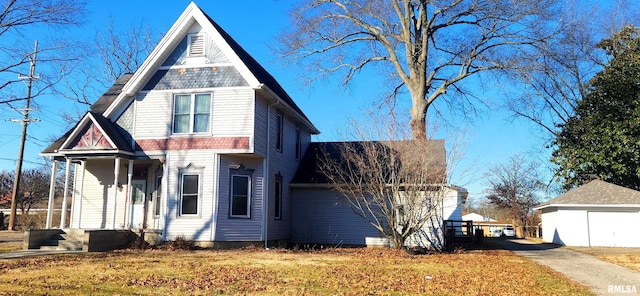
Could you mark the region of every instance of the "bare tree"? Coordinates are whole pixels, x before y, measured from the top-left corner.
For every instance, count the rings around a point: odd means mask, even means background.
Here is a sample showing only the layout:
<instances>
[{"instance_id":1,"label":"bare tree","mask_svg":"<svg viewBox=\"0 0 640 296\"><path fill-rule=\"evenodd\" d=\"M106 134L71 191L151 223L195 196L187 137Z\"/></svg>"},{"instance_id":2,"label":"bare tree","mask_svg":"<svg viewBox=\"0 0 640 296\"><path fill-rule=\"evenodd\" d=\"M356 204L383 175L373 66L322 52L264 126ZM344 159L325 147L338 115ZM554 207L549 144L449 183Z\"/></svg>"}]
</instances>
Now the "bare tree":
<instances>
[{"instance_id":1,"label":"bare tree","mask_svg":"<svg viewBox=\"0 0 640 296\"><path fill-rule=\"evenodd\" d=\"M531 55L523 57L529 67L511 74L507 80L510 85L514 84L513 78L517 77L518 87L516 92L506 93L509 99L505 102L508 108L518 117L524 118L538 125L552 137L559 131L558 127L565 124L573 114L578 102L584 98L588 91L587 86L590 79L607 64L607 55L596 45L601 40L610 37L624 27L638 20L638 11L634 4L623 0L616 0L609 9L599 3L591 7L583 2L567 3L558 20L559 29L555 35L541 43L537 44ZM512 90L512 87L504 87L505 90Z\"/></svg>"},{"instance_id":2,"label":"bare tree","mask_svg":"<svg viewBox=\"0 0 640 296\"><path fill-rule=\"evenodd\" d=\"M447 184L447 161L443 140L411 140L411 133L399 133L394 123L382 122L374 119L367 124L367 128L354 128L354 134L358 135L362 141L326 143L321 149L318 159L320 170L334 190L344 197L354 212L365 219L383 235L391 241L396 248L402 248L406 246L405 242L413 236L419 235L431 220L441 220L443 198L449 188ZM443 242L431 241L429 247L438 248L444 247ZM381 141L369 141L365 139L379 138L382 136L389 140ZM428 233L437 233L438 229L428 229ZM378 133L378 137L369 136L373 133ZM427 238L437 239L428 234ZM441 223L436 223L435 227L439 227Z\"/></svg>"},{"instance_id":3,"label":"bare tree","mask_svg":"<svg viewBox=\"0 0 640 296\"><path fill-rule=\"evenodd\" d=\"M9 205L11 202L11 198L13 183L13 177L11 173L5 170L3 170L0 174L0 205Z\"/></svg>"},{"instance_id":4,"label":"bare tree","mask_svg":"<svg viewBox=\"0 0 640 296\"><path fill-rule=\"evenodd\" d=\"M516 227L522 227L526 229L528 218L531 213L531 209L539 203L539 194L544 188L544 184L540 181L538 173L538 164L534 162L528 162L523 155L514 155L508 159L507 163L498 164L490 168L486 176L489 187L487 191L487 198L489 202L500 208L506 209L510 216L516 223Z\"/></svg>"},{"instance_id":5,"label":"bare tree","mask_svg":"<svg viewBox=\"0 0 640 296\"><path fill-rule=\"evenodd\" d=\"M28 214L29 210L35 205L47 199L49 195L49 188L50 174L45 167L34 169L29 169L22 173L21 183L20 187L21 193L17 201L17 204L23 214Z\"/></svg>"},{"instance_id":6,"label":"bare tree","mask_svg":"<svg viewBox=\"0 0 640 296\"><path fill-rule=\"evenodd\" d=\"M84 58L59 64L60 68L73 75L64 75L58 84L54 86L53 90L58 96L75 101L85 107L78 110L69 110L61 116L68 122L75 123L84 113L86 107L94 103L106 89L124 74L135 72L144 61L155 45L157 38L147 24L132 25L124 31L115 30L112 19L103 29L97 31L93 41L78 44L75 49L75 54Z\"/></svg>"},{"instance_id":7,"label":"bare tree","mask_svg":"<svg viewBox=\"0 0 640 296\"><path fill-rule=\"evenodd\" d=\"M279 53L296 61L307 61L309 72L318 74L315 78L332 73L338 73L344 76L344 84L351 82L355 75L369 66L377 65L388 74L390 84L388 100L393 102L405 86L411 97L410 110L413 139L426 139L426 111L438 98L442 98L451 106L464 108L478 95L468 91L463 83L468 78L490 70L518 69L523 67L520 57L527 55L533 46L553 36L554 26L548 25L557 6L555 0L527 0L515 1L493 0L437 0L433 1L415 0L308 0L300 2L299 6L292 12L290 29L279 36Z\"/></svg>"},{"instance_id":8,"label":"bare tree","mask_svg":"<svg viewBox=\"0 0 640 296\"><path fill-rule=\"evenodd\" d=\"M16 197L16 204L21 210L22 214L27 214L33 206L47 199L49 195L49 188L50 174L46 167L42 166L43 167L25 170L22 174L20 181L19 191ZM13 187L15 176L14 172L9 172L3 171L0 175L0 204L4 203L11 204L11 190Z\"/></svg>"},{"instance_id":9,"label":"bare tree","mask_svg":"<svg viewBox=\"0 0 640 296\"><path fill-rule=\"evenodd\" d=\"M10 0L2 2L0 14L0 76L2 81L0 87L3 97L0 103L9 103L24 100L24 91L18 92L11 90L11 86L20 81L19 76L27 65L30 61L34 39L23 43L28 30L36 30L44 26L59 27L77 25L82 22L85 9L85 1L77 0ZM67 48L70 44L53 39L41 46L38 53L39 61L45 63L57 61L61 58L59 54ZM47 82L38 88L32 93L32 97L36 97L53 84L61 76L53 72L46 76Z\"/></svg>"}]
</instances>

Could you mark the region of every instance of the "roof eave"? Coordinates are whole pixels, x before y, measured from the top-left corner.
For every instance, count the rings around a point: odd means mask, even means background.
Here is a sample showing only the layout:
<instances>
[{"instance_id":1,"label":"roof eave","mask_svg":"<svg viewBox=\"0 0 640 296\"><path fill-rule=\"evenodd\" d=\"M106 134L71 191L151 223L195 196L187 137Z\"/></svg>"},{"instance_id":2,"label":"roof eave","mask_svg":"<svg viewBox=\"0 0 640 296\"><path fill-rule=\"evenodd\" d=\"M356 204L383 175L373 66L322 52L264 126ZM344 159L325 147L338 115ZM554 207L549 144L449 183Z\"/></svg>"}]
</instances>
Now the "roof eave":
<instances>
[{"instance_id":1,"label":"roof eave","mask_svg":"<svg viewBox=\"0 0 640 296\"><path fill-rule=\"evenodd\" d=\"M627 208L640 208L640 204L557 204L553 203L555 204L547 204L538 206L533 208L533 210L540 210L546 208L554 207L571 208Z\"/></svg>"},{"instance_id":2,"label":"roof eave","mask_svg":"<svg viewBox=\"0 0 640 296\"><path fill-rule=\"evenodd\" d=\"M270 88L262 83L258 85L257 89L261 89L267 92L271 96L275 99L283 104L290 113L294 114L297 120L303 123L311 132L311 133L315 135L320 134L320 132L304 115L299 113L282 98L281 98Z\"/></svg>"}]
</instances>

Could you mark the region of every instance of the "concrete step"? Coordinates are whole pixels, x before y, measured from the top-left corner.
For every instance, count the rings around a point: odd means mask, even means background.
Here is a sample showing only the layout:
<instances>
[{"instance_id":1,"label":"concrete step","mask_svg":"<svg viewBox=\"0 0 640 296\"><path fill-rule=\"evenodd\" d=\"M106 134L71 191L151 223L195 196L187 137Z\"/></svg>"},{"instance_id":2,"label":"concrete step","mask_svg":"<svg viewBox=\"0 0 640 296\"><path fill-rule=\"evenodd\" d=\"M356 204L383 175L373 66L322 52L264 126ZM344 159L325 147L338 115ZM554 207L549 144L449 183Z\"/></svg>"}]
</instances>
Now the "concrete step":
<instances>
[{"instance_id":1,"label":"concrete step","mask_svg":"<svg viewBox=\"0 0 640 296\"><path fill-rule=\"evenodd\" d=\"M49 240L42 244L40 247L41 250L58 250L77 251L81 251L83 248L84 230L75 230L65 229L63 233L55 235Z\"/></svg>"}]
</instances>

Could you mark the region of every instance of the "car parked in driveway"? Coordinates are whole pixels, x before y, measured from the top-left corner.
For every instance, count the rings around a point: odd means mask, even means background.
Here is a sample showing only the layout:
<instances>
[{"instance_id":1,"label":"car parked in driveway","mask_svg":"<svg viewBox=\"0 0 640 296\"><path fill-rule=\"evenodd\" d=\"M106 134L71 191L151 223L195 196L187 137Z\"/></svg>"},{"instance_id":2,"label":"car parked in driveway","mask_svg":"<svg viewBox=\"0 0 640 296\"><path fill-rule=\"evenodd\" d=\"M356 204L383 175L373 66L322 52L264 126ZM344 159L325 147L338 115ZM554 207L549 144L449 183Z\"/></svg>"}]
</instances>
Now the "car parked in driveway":
<instances>
[{"instance_id":1,"label":"car parked in driveway","mask_svg":"<svg viewBox=\"0 0 640 296\"><path fill-rule=\"evenodd\" d=\"M512 226L507 226L502 229L502 236L513 237L517 236L516 235L515 230Z\"/></svg>"},{"instance_id":2,"label":"car parked in driveway","mask_svg":"<svg viewBox=\"0 0 640 296\"><path fill-rule=\"evenodd\" d=\"M491 231L491 236L494 237L501 237L502 235L502 230L500 229L496 229Z\"/></svg>"}]
</instances>

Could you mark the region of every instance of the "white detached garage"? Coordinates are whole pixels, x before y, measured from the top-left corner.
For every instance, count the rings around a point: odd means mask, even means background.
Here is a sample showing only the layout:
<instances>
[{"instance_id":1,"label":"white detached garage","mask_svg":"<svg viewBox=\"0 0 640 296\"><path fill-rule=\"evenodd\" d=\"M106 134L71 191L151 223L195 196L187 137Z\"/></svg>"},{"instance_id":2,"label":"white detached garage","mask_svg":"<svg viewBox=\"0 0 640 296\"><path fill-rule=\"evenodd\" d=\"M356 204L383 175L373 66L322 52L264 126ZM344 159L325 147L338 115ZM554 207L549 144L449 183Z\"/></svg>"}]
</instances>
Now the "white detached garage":
<instances>
[{"instance_id":1,"label":"white detached garage","mask_svg":"<svg viewBox=\"0 0 640 296\"><path fill-rule=\"evenodd\" d=\"M541 211L543 241L568 246L597 246L620 247L640 247L640 191L630 189L599 180L594 180L534 208Z\"/></svg>"}]
</instances>

